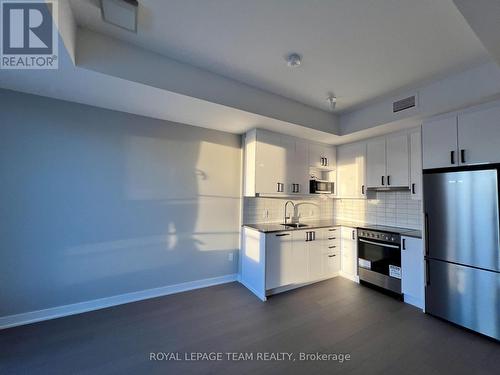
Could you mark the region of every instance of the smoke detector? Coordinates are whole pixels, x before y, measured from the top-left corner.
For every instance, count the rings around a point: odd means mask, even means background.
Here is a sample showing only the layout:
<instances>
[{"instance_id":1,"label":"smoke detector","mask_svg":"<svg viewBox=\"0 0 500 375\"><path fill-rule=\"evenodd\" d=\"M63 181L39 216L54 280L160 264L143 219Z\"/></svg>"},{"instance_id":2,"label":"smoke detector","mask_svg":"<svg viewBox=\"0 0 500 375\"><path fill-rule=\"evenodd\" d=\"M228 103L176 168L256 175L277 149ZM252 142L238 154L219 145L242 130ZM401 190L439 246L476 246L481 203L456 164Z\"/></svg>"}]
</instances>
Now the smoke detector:
<instances>
[{"instance_id":1,"label":"smoke detector","mask_svg":"<svg viewBox=\"0 0 500 375\"><path fill-rule=\"evenodd\" d=\"M331 111L333 111L334 110L336 106L337 100L336 96L330 93L326 99L329 105Z\"/></svg>"},{"instance_id":2,"label":"smoke detector","mask_svg":"<svg viewBox=\"0 0 500 375\"><path fill-rule=\"evenodd\" d=\"M300 66L302 57L297 53L292 53L286 58L288 67L294 68Z\"/></svg>"}]
</instances>

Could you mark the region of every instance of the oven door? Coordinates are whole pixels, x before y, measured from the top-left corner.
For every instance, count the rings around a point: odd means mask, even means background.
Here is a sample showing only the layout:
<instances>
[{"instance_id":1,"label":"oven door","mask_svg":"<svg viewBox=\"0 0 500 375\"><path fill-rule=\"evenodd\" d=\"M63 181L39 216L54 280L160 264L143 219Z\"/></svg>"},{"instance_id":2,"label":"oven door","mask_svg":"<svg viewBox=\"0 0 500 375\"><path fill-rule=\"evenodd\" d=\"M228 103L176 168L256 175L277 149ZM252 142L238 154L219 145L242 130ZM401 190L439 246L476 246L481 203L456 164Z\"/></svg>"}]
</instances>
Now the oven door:
<instances>
[{"instance_id":1,"label":"oven door","mask_svg":"<svg viewBox=\"0 0 500 375\"><path fill-rule=\"evenodd\" d=\"M401 279L401 251L399 245L386 243L380 241L370 240L362 238L358 238L358 266L361 268L396 279Z\"/></svg>"}]
</instances>

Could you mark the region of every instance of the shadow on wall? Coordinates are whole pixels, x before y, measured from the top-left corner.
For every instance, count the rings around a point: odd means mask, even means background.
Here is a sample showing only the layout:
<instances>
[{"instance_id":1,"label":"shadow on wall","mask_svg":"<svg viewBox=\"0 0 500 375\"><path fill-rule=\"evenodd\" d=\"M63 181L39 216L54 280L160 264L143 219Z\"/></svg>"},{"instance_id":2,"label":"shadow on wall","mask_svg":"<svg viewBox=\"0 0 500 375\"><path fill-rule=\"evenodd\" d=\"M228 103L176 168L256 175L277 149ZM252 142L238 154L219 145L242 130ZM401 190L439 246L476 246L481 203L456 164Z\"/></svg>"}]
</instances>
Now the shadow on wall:
<instances>
[{"instance_id":1,"label":"shadow on wall","mask_svg":"<svg viewBox=\"0 0 500 375\"><path fill-rule=\"evenodd\" d=\"M0 227L2 254L0 265L0 316L9 315L190 281L236 273L239 238L241 151L239 136L29 95L0 90L2 136L0 140L0 177L2 184L0 203L3 221Z\"/></svg>"}]
</instances>

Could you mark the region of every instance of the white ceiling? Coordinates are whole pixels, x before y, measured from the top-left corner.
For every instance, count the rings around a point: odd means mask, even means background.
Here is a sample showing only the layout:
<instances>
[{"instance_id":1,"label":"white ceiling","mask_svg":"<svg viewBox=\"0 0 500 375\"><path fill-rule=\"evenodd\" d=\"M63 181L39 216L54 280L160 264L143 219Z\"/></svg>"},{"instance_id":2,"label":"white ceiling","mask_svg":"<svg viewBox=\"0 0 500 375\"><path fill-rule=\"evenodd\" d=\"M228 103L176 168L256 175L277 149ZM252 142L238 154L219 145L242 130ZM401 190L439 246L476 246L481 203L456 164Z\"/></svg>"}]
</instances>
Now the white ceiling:
<instances>
[{"instance_id":1,"label":"white ceiling","mask_svg":"<svg viewBox=\"0 0 500 375\"><path fill-rule=\"evenodd\" d=\"M365 102L397 90L461 70L488 59L487 52L456 8L451 0L250 0L140 0L138 33L134 34L104 23L101 18L97 0L71 0L73 11L79 25L120 39L219 74L324 110L328 109L325 98L330 90L339 97L337 110L341 112L354 108ZM283 58L292 50L303 54L303 66L292 70L288 69Z\"/></svg>"}]
</instances>

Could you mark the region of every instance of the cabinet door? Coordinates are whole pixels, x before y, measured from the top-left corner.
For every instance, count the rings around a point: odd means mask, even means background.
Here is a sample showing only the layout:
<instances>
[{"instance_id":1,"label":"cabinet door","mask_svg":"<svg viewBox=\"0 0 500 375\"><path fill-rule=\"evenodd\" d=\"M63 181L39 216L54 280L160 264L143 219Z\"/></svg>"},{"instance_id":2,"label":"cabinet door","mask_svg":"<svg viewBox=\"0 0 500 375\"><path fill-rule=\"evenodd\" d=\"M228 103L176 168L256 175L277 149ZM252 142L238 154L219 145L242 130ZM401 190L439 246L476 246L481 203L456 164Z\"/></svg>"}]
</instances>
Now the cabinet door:
<instances>
[{"instance_id":1,"label":"cabinet door","mask_svg":"<svg viewBox=\"0 0 500 375\"><path fill-rule=\"evenodd\" d=\"M312 281L320 279L325 277L326 266L326 262L324 258L324 245L323 233L319 230L315 230L317 231L312 231L314 234L313 240L307 242L307 247L309 262L309 280Z\"/></svg>"},{"instance_id":2,"label":"cabinet door","mask_svg":"<svg viewBox=\"0 0 500 375\"><path fill-rule=\"evenodd\" d=\"M408 135L405 133L398 133L400 134L388 135L386 138L386 167L387 171L386 175L387 177L385 182L388 187L409 187L409 150Z\"/></svg>"},{"instance_id":3,"label":"cabinet door","mask_svg":"<svg viewBox=\"0 0 500 375\"><path fill-rule=\"evenodd\" d=\"M367 187L375 188L378 187L385 186L386 182L386 141L385 137L382 137L369 140L366 145L367 153L367 158L366 162L367 166L366 171L367 181Z\"/></svg>"},{"instance_id":4,"label":"cabinet door","mask_svg":"<svg viewBox=\"0 0 500 375\"><path fill-rule=\"evenodd\" d=\"M457 124L457 115L451 115L424 122L422 129L422 141L423 163L423 169L427 169L449 167L458 165Z\"/></svg>"},{"instance_id":5,"label":"cabinet door","mask_svg":"<svg viewBox=\"0 0 500 375\"><path fill-rule=\"evenodd\" d=\"M365 197L366 190L365 187L365 170L366 148L365 143L354 143L352 144L344 145L337 147L337 196L341 198L360 198Z\"/></svg>"},{"instance_id":6,"label":"cabinet door","mask_svg":"<svg viewBox=\"0 0 500 375\"><path fill-rule=\"evenodd\" d=\"M324 150L322 146L318 144L311 143L310 145L309 143L309 154L308 152L309 165L317 168L324 167L324 162L323 158L325 157L324 152Z\"/></svg>"},{"instance_id":7,"label":"cabinet door","mask_svg":"<svg viewBox=\"0 0 500 375\"><path fill-rule=\"evenodd\" d=\"M289 184L290 192L297 194L309 194L309 177L308 154L308 143L300 141L296 141L294 145L295 148L294 153L293 161L288 164L288 168L289 174L293 176ZM295 191L294 188L293 183L295 186Z\"/></svg>"},{"instance_id":8,"label":"cabinet door","mask_svg":"<svg viewBox=\"0 0 500 375\"><path fill-rule=\"evenodd\" d=\"M342 227L341 230L342 235L341 244L341 269L344 274L349 277L354 279L357 274L357 269L356 232L354 228L346 227Z\"/></svg>"},{"instance_id":9,"label":"cabinet door","mask_svg":"<svg viewBox=\"0 0 500 375\"><path fill-rule=\"evenodd\" d=\"M418 200L422 200L422 164L421 141L421 134L420 130L410 132L410 187L411 195L412 199Z\"/></svg>"},{"instance_id":10,"label":"cabinet door","mask_svg":"<svg viewBox=\"0 0 500 375\"><path fill-rule=\"evenodd\" d=\"M261 194L286 194L286 173L287 161L290 157L290 150L287 144L283 141L283 137L277 134L260 130L257 133L256 162L256 193ZM278 190L278 184L283 184L283 193Z\"/></svg>"},{"instance_id":11,"label":"cabinet door","mask_svg":"<svg viewBox=\"0 0 500 375\"><path fill-rule=\"evenodd\" d=\"M266 289L272 289L292 283L294 280L294 263L292 247L292 237L290 232L282 232L280 233L273 233L266 235Z\"/></svg>"},{"instance_id":12,"label":"cabinet door","mask_svg":"<svg viewBox=\"0 0 500 375\"><path fill-rule=\"evenodd\" d=\"M424 293L424 261L422 240L417 238L407 237L402 237L401 252L402 276L402 291L404 295L405 302L410 303L423 309Z\"/></svg>"},{"instance_id":13,"label":"cabinet door","mask_svg":"<svg viewBox=\"0 0 500 375\"><path fill-rule=\"evenodd\" d=\"M292 231L292 238L293 244L292 248L293 260L293 276L292 278L294 283L301 283L305 282L309 280L309 264L308 243L306 240L306 231Z\"/></svg>"},{"instance_id":14,"label":"cabinet door","mask_svg":"<svg viewBox=\"0 0 500 375\"><path fill-rule=\"evenodd\" d=\"M326 158L326 167L333 170L336 169L336 150L334 146L325 146L324 149L324 154Z\"/></svg>"},{"instance_id":15,"label":"cabinet door","mask_svg":"<svg viewBox=\"0 0 500 375\"><path fill-rule=\"evenodd\" d=\"M500 162L500 105L496 102L495 104L468 111L458 116L458 137L460 160L461 165L488 163L496 163Z\"/></svg>"},{"instance_id":16,"label":"cabinet door","mask_svg":"<svg viewBox=\"0 0 500 375\"><path fill-rule=\"evenodd\" d=\"M312 143L309 146L309 165L316 168L335 169L336 161L335 147L331 146Z\"/></svg>"}]
</instances>

